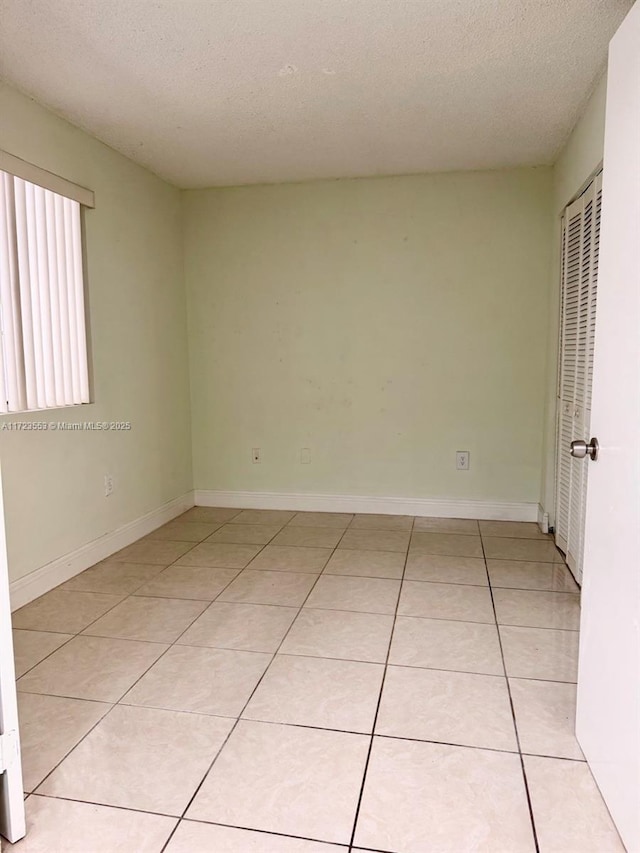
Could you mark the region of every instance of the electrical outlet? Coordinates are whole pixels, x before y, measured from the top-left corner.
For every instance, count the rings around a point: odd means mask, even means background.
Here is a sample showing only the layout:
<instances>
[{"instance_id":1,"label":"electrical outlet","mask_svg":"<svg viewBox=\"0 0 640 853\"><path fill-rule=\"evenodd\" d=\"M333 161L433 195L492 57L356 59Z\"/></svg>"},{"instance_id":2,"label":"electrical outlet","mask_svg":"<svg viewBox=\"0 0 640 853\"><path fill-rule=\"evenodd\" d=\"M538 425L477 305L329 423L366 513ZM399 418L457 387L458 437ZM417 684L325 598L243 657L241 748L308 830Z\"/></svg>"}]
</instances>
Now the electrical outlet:
<instances>
[{"instance_id":1,"label":"electrical outlet","mask_svg":"<svg viewBox=\"0 0 640 853\"><path fill-rule=\"evenodd\" d=\"M104 474L104 493L105 497L109 497L113 493L114 487L114 480L113 475L109 474Z\"/></svg>"},{"instance_id":2,"label":"electrical outlet","mask_svg":"<svg viewBox=\"0 0 640 853\"><path fill-rule=\"evenodd\" d=\"M469 451L456 451L456 470L469 470L470 464L470 455Z\"/></svg>"},{"instance_id":3,"label":"electrical outlet","mask_svg":"<svg viewBox=\"0 0 640 853\"><path fill-rule=\"evenodd\" d=\"M261 449L259 448L252 448L252 461L255 465L256 464L261 462Z\"/></svg>"},{"instance_id":4,"label":"electrical outlet","mask_svg":"<svg viewBox=\"0 0 640 853\"><path fill-rule=\"evenodd\" d=\"M311 448L301 448L300 455L300 464L311 464Z\"/></svg>"}]
</instances>

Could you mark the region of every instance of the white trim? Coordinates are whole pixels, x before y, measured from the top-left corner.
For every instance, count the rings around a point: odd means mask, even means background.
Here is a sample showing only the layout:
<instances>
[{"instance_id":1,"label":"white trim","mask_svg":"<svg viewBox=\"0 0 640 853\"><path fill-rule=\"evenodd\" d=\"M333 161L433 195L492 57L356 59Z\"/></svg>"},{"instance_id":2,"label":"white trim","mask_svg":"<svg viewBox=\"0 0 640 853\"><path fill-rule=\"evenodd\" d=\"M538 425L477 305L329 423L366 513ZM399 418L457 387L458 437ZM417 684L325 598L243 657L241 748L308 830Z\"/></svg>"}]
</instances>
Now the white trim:
<instances>
[{"instance_id":1,"label":"white trim","mask_svg":"<svg viewBox=\"0 0 640 853\"><path fill-rule=\"evenodd\" d=\"M16 610L62 583L156 529L187 510L194 505L193 492L188 492L180 497L172 500L145 515L110 532L12 582L10 586L11 609Z\"/></svg>"},{"instance_id":2,"label":"white trim","mask_svg":"<svg viewBox=\"0 0 640 853\"><path fill-rule=\"evenodd\" d=\"M538 504L537 513L537 522L540 529L546 535L549 531L549 513L545 511L543 506L540 504Z\"/></svg>"},{"instance_id":3,"label":"white trim","mask_svg":"<svg viewBox=\"0 0 640 853\"><path fill-rule=\"evenodd\" d=\"M16 842L26 834L22 770L20 758L19 724L17 704L15 669L11 625L4 507L0 475L0 834L4 835L10 842ZM4 845L0 839L0 848Z\"/></svg>"},{"instance_id":4,"label":"white trim","mask_svg":"<svg viewBox=\"0 0 640 853\"><path fill-rule=\"evenodd\" d=\"M17 177L75 201L86 207L95 208L95 197L93 191L78 185L64 178L0 149L0 170L7 172Z\"/></svg>"},{"instance_id":5,"label":"white trim","mask_svg":"<svg viewBox=\"0 0 640 853\"><path fill-rule=\"evenodd\" d=\"M195 505L264 509L279 509L359 513L402 514L427 517L454 518L466 518L490 520L537 521L538 504L534 503L413 498L262 492L236 491L195 490Z\"/></svg>"},{"instance_id":6,"label":"white trim","mask_svg":"<svg viewBox=\"0 0 640 853\"><path fill-rule=\"evenodd\" d=\"M534 503L517 502L475 501L387 497L238 491L195 490L173 500L139 518L71 552L12 582L10 586L11 608L15 610L156 529L195 505L245 508L395 514L448 518L473 518L489 520L536 521L538 517L538 505Z\"/></svg>"}]
</instances>

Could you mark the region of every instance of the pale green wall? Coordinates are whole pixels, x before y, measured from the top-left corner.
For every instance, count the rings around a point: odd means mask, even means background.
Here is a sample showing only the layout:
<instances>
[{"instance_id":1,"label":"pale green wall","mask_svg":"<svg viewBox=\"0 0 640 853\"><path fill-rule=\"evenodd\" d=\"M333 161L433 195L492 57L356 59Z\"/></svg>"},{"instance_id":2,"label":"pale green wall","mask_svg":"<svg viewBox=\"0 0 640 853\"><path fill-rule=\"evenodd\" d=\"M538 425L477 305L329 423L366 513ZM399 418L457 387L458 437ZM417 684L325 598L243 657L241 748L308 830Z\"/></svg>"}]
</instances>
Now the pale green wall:
<instances>
[{"instance_id":1,"label":"pale green wall","mask_svg":"<svg viewBox=\"0 0 640 853\"><path fill-rule=\"evenodd\" d=\"M551 240L551 281L548 324L549 328L549 347L547 361L547 398L546 402L543 476L541 504L550 515L550 523L554 524L555 502L556 412L559 306L560 294L560 252L561 218L564 209L599 167L603 158L606 88L606 73L599 80L581 116L561 152L553 169L553 216Z\"/></svg>"},{"instance_id":2,"label":"pale green wall","mask_svg":"<svg viewBox=\"0 0 640 853\"><path fill-rule=\"evenodd\" d=\"M243 490L538 502L540 491L545 398L551 215L551 169L543 168L217 189L184 192L185 263L188 300L195 488ZM456 472L453 455L458 448L471 450L471 471ZM299 450L311 447L312 464L300 465ZM262 464L251 464L251 447L262 448Z\"/></svg>"},{"instance_id":3,"label":"pale green wall","mask_svg":"<svg viewBox=\"0 0 640 853\"><path fill-rule=\"evenodd\" d=\"M133 423L131 433L26 433L0 432L0 456L3 474L11 580L17 578L192 489L187 349L179 191L8 87L0 86L0 148L96 191L96 208L86 213L87 276L93 356L95 405L0 419L5 420L121 420ZM115 492L108 499L103 496L103 476L107 471L115 476Z\"/></svg>"}]
</instances>

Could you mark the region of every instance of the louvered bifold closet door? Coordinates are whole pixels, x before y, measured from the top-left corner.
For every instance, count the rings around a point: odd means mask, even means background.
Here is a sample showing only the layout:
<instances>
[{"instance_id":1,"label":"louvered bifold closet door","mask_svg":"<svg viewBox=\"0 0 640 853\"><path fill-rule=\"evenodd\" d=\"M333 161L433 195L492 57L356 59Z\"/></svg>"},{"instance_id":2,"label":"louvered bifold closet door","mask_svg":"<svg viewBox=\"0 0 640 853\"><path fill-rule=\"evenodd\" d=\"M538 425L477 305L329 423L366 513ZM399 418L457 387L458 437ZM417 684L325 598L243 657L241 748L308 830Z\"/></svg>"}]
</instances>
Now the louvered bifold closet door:
<instances>
[{"instance_id":1,"label":"louvered bifold closet door","mask_svg":"<svg viewBox=\"0 0 640 853\"><path fill-rule=\"evenodd\" d=\"M583 460L572 458L569 454L571 440L589 439L591 394L597 289L598 250L602 195L599 175L581 197L567 208L563 222L563 239L560 358L558 406L557 500L556 543L566 553L567 562L577 579L581 580L582 572L588 467Z\"/></svg>"},{"instance_id":2,"label":"louvered bifold closet door","mask_svg":"<svg viewBox=\"0 0 640 853\"><path fill-rule=\"evenodd\" d=\"M572 478L574 471L568 451L571 442L574 438L574 422L579 315L580 257L583 234L583 203L581 198L567 209L563 218L560 350L557 410L558 414L558 438L556 500L556 543L566 553L568 548L571 512Z\"/></svg>"}]
</instances>

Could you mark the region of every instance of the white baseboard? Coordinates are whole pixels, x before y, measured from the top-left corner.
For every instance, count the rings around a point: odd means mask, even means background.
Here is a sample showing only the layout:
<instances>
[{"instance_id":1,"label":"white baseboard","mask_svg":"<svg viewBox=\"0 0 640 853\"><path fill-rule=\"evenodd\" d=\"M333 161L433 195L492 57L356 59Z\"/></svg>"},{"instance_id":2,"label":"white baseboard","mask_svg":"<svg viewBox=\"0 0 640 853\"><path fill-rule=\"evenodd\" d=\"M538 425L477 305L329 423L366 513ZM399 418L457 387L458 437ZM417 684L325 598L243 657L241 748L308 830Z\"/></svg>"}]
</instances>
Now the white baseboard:
<instances>
[{"instance_id":1,"label":"white baseboard","mask_svg":"<svg viewBox=\"0 0 640 853\"><path fill-rule=\"evenodd\" d=\"M156 529L187 510L194 505L194 493L190 491L129 523L122 526L113 531L98 538L12 582L10 588L11 610L16 610L62 583Z\"/></svg>"},{"instance_id":2,"label":"white baseboard","mask_svg":"<svg viewBox=\"0 0 640 853\"><path fill-rule=\"evenodd\" d=\"M151 532L193 506L221 506L243 508L414 515L424 517L469 518L489 520L540 521L540 506L534 503L452 500L413 498L238 491L196 490L173 500L110 533L104 535L12 582L10 586L11 609L16 610L93 565Z\"/></svg>"},{"instance_id":3,"label":"white baseboard","mask_svg":"<svg viewBox=\"0 0 640 853\"><path fill-rule=\"evenodd\" d=\"M195 490L195 504L199 506L214 506L238 508L273 509L359 513L399 514L427 517L456 518L467 518L489 520L536 521L538 510L537 503L522 503L487 501L447 500L415 498L382 497L237 491Z\"/></svg>"},{"instance_id":4,"label":"white baseboard","mask_svg":"<svg viewBox=\"0 0 640 853\"><path fill-rule=\"evenodd\" d=\"M543 533L547 534L549 531L549 513L545 511L542 505L538 503L537 514L537 522L540 529Z\"/></svg>"}]
</instances>

